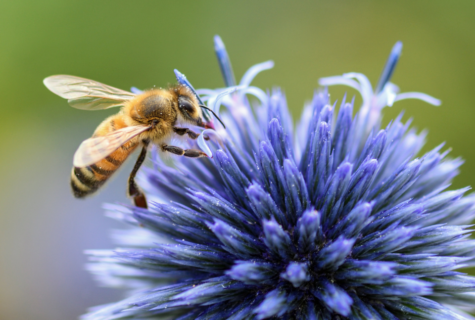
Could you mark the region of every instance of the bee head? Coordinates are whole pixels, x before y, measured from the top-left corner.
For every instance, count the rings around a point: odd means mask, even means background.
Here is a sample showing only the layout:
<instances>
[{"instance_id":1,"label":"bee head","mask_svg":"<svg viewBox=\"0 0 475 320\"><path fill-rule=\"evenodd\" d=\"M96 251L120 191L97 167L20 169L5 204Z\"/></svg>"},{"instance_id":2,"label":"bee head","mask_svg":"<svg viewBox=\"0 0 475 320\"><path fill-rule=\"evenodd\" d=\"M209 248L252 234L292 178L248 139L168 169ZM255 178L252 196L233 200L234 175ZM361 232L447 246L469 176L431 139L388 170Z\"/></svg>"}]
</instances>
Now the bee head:
<instances>
[{"instance_id":1,"label":"bee head","mask_svg":"<svg viewBox=\"0 0 475 320\"><path fill-rule=\"evenodd\" d=\"M181 117L185 121L201 127L215 129L212 122L208 119L206 121L203 115L203 109L213 114L223 126L225 128L224 124L214 111L202 104L198 101L197 96L190 88L184 85L179 85L175 90L176 93L178 93L178 105L179 113Z\"/></svg>"},{"instance_id":2,"label":"bee head","mask_svg":"<svg viewBox=\"0 0 475 320\"><path fill-rule=\"evenodd\" d=\"M202 112L196 99L192 96L184 94L186 95L178 95L178 105L179 115L182 121L190 123L199 126L204 127L202 116Z\"/></svg>"}]
</instances>

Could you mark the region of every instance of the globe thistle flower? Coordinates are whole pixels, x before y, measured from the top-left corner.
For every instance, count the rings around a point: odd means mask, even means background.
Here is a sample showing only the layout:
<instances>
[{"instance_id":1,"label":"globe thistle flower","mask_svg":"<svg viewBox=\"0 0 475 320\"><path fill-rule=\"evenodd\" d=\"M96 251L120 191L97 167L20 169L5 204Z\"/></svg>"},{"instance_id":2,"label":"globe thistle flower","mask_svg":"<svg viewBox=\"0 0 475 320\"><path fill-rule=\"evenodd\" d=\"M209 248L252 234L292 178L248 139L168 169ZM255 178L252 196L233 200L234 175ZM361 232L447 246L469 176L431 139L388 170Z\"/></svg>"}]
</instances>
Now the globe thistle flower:
<instances>
[{"instance_id":1,"label":"globe thistle flower","mask_svg":"<svg viewBox=\"0 0 475 320\"><path fill-rule=\"evenodd\" d=\"M119 249L90 251L92 262L89 268L104 285L130 289L128 297L119 302L93 309L84 319L406 319L469 319L475 291L475 279L459 270L475 264L475 241L469 239L469 224L473 217L475 198L464 193L469 189L447 190L462 161L448 158L441 145L423 155L418 155L424 143L425 133L418 133L400 116L381 129L381 110L401 99L416 98L438 106L438 100L421 93L399 93L397 87L389 82L403 46L399 43L395 45L375 91L364 75L356 73L320 79L324 89L316 91L312 101L306 105L294 132L284 94L278 87L267 93L249 84L259 72L272 67L271 61L250 68L238 85L235 81L228 55L220 38L215 37L215 48L227 89L195 91L216 113L223 104L227 110L220 115L228 129L204 130L197 144L211 156L206 160L174 159L169 167L156 151L151 158L155 167L142 170L141 183L151 203L148 210L125 205L107 205L108 215L132 225L131 229L114 232ZM364 102L358 112L354 112L353 101L332 104L326 86L345 84L360 92ZM182 83L187 80L178 73Z\"/></svg>"}]
</instances>

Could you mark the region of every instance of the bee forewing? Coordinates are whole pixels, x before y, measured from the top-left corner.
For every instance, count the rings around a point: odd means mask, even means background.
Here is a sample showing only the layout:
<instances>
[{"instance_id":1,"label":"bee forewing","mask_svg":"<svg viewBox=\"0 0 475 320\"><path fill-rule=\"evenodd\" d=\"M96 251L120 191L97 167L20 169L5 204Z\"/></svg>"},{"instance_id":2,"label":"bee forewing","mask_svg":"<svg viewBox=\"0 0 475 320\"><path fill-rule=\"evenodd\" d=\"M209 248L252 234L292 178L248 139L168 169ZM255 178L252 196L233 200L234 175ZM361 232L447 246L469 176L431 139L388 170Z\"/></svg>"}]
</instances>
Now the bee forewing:
<instances>
[{"instance_id":1,"label":"bee forewing","mask_svg":"<svg viewBox=\"0 0 475 320\"><path fill-rule=\"evenodd\" d=\"M135 94L103 84L99 82L79 77L67 75L55 75L44 79L44 84L49 90L63 98L68 99L69 104L73 107L84 110L100 110L123 105L125 101L131 100L135 95Z\"/></svg>"},{"instance_id":2,"label":"bee forewing","mask_svg":"<svg viewBox=\"0 0 475 320\"><path fill-rule=\"evenodd\" d=\"M81 144L74 155L73 162L74 167L85 167L96 163L109 155L132 138L149 129L147 126L131 126L114 131L104 136L91 138L84 141Z\"/></svg>"}]
</instances>

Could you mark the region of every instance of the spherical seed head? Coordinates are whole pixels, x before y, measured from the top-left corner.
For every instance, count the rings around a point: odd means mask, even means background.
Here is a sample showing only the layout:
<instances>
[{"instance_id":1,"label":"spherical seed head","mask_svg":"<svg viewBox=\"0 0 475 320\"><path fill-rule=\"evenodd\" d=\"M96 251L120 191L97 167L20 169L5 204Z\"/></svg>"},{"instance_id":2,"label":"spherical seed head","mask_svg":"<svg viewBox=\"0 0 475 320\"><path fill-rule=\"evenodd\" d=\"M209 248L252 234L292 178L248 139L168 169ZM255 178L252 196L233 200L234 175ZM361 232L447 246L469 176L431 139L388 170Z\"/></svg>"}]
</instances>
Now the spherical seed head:
<instances>
[{"instance_id":1,"label":"spherical seed head","mask_svg":"<svg viewBox=\"0 0 475 320\"><path fill-rule=\"evenodd\" d=\"M330 103L327 89L317 91L303 112L294 132L284 95L278 88L268 93L248 85L259 71L269 68L269 63L257 65L245 77L245 89L225 95L222 90L196 90L216 113L221 103L228 108L221 116L228 130L207 131L214 136L208 141L200 140L215 157L202 160L176 159L173 167L166 166L156 152L153 156L155 169L143 169L141 177L142 186L151 202L148 210L118 205L108 205L109 214L116 218L139 227L115 235L123 250L90 252L94 261L89 267L105 284L133 288L129 298L93 311L83 319L167 318L188 319L396 319L464 319L463 311L472 306L475 279L457 270L472 265L475 260L474 241L468 239L468 224L473 218L475 200L472 195L465 196L467 189L451 191L446 190L462 162L458 159L448 159L440 146L416 159L424 143L424 135L417 133L398 117L385 128L380 128L381 110L399 99L416 98L437 104L437 99L418 93L400 94L389 81L402 47L397 43L375 93L364 75L354 74L321 79L323 85L346 84L360 90L363 100L362 110L353 115L353 103L343 100L338 109ZM230 63L221 40L217 39L218 57L221 64ZM230 65L224 65L225 74L232 74Z\"/></svg>"}]
</instances>

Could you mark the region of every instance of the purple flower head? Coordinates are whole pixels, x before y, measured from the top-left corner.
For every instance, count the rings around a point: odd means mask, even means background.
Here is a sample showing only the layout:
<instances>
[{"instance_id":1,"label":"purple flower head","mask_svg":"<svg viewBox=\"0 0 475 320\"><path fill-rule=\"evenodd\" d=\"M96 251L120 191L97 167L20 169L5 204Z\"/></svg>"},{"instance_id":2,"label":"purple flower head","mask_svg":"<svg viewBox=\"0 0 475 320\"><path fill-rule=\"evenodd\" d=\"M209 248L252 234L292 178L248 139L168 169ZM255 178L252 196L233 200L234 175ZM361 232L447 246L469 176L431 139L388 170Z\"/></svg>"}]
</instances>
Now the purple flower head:
<instances>
[{"instance_id":1,"label":"purple flower head","mask_svg":"<svg viewBox=\"0 0 475 320\"><path fill-rule=\"evenodd\" d=\"M148 210L130 206L107 205L109 215L134 227L114 234L120 249L91 251L90 269L104 285L129 288L128 299L93 309L83 319L217 319L471 319L465 312L474 307L475 279L459 269L475 265L475 241L469 239L469 225L474 213L475 197L464 195L468 189L447 190L462 161L448 158L441 146L423 155L419 154L424 142L424 134L418 133L398 117L381 129L381 110L401 99L417 98L438 106L438 100L421 93L398 93L397 87L389 82L402 48L401 43L395 44L375 91L364 75L356 73L321 79L321 85L345 84L361 92L364 101L358 112L354 112L353 102L342 100L338 107L330 102L326 88L317 91L294 129L283 92L279 88L266 92L250 84L260 71L272 68L272 61L253 66L237 84L221 38L215 37L215 47L226 88L195 90L208 107L221 116L227 129L216 123L216 130L206 129L197 144L213 158L201 160L176 158L169 167L155 150L152 156L154 167L142 169L140 179L150 203Z\"/></svg>"}]
</instances>

